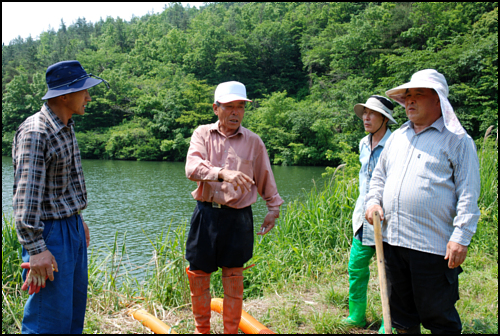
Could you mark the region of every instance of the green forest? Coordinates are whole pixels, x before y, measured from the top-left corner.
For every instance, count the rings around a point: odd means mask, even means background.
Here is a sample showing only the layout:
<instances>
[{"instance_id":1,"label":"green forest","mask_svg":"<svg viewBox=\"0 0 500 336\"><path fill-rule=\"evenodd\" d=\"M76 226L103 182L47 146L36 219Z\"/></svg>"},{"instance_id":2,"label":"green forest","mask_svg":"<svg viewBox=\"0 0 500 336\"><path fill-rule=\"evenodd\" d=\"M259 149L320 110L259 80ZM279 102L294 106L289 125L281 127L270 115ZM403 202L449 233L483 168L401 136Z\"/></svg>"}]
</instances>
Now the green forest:
<instances>
[{"instance_id":1,"label":"green forest","mask_svg":"<svg viewBox=\"0 0 500 336\"><path fill-rule=\"evenodd\" d=\"M20 37L2 46L2 155L11 155L12 138L20 122L40 109L46 89L45 72L49 65L64 60L77 59L88 72L106 79L112 88L99 85L89 90L92 97L84 116L75 116L75 131L83 158L104 159L184 161L191 135L196 126L217 121L212 109L214 89L219 82L235 80L245 83L251 103L247 107L243 125L261 136L267 148L272 163L280 165L339 165L347 153L355 153L364 134L362 122L354 115L353 106L366 100L372 94L384 95L385 91L408 81L413 73L421 69L433 68L444 74L450 87L450 100L463 126L474 139L481 138L490 125L498 126L498 2L462 2L442 3L420 2L331 2L327 3L245 2L207 3L199 8L184 7L179 3L170 3L158 14L153 13L126 21L109 17L98 22L87 22L84 17L69 25L62 17L59 29L42 32L37 39ZM404 109L399 105L395 110L395 118L400 125L407 120Z\"/></svg>"}]
</instances>

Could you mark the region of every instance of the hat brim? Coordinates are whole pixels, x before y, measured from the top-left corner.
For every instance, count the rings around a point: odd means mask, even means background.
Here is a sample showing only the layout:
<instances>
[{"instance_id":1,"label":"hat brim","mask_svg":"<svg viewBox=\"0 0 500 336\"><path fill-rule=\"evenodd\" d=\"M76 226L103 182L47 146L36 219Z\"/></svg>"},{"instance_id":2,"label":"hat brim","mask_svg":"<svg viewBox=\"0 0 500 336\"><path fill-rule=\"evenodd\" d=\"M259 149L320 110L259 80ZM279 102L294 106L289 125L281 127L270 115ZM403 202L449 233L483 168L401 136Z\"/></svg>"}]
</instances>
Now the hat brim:
<instances>
[{"instance_id":1,"label":"hat brim","mask_svg":"<svg viewBox=\"0 0 500 336\"><path fill-rule=\"evenodd\" d=\"M426 81L412 81L394 88L387 91L386 90L386 95L397 102L404 107L405 105L406 90L412 88L425 88L436 89L433 85Z\"/></svg>"},{"instance_id":2,"label":"hat brim","mask_svg":"<svg viewBox=\"0 0 500 336\"><path fill-rule=\"evenodd\" d=\"M252 100L250 100L245 97L240 96L240 95L233 94L230 94L226 95L222 96L224 97L220 97L216 100L220 103L228 103L234 101L243 101L252 102Z\"/></svg>"},{"instance_id":3,"label":"hat brim","mask_svg":"<svg viewBox=\"0 0 500 336\"><path fill-rule=\"evenodd\" d=\"M54 89L49 89L46 94L42 98L42 100L45 100L72 93L84 90L100 84L103 80L90 77L83 79L74 83L70 85L66 85L62 87Z\"/></svg>"},{"instance_id":4,"label":"hat brim","mask_svg":"<svg viewBox=\"0 0 500 336\"><path fill-rule=\"evenodd\" d=\"M371 106L369 106L365 104L356 104L354 107L355 114L362 120L363 112L364 114L364 109L365 107L380 113L384 116L388 118L389 120L388 124L397 124L397 123L391 115L390 115L385 111L377 107Z\"/></svg>"}]
</instances>

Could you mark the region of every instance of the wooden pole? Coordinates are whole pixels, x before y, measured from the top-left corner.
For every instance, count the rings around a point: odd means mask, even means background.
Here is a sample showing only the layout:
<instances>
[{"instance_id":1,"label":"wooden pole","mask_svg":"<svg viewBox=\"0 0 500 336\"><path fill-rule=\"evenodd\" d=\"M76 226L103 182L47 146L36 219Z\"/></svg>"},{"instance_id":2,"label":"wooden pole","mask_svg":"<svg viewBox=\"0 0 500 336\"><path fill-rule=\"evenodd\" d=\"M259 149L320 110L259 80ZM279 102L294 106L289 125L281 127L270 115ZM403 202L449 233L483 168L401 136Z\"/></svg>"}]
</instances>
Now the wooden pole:
<instances>
[{"instance_id":1,"label":"wooden pole","mask_svg":"<svg viewBox=\"0 0 500 336\"><path fill-rule=\"evenodd\" d=\"M392 320L391 320L389 304L387 286L387 281L385 269L385 265L383 248L381 226L379 211L375 211L373 218L374 230L376 249L378 271L380 287L383 313L385 333L388 334L392 334Z\"/></svg>"}]
</instances>

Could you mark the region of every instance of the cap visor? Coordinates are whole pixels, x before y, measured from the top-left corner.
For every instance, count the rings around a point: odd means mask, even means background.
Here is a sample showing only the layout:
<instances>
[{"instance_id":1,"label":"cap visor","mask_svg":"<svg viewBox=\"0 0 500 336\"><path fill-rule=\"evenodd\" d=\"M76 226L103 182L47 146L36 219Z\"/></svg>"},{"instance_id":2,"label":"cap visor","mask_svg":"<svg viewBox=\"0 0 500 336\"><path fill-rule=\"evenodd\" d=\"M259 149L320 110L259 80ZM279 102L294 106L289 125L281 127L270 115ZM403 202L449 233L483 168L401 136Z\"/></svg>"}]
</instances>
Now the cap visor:
<instances>
[{"instance_id":1,"label":"cap visor","mask_svg":"<svg viewBox=\"0 0 500 336\"><path fill-rule=\"evenodd\" d=\"M244 97L234 94L230 94L226 95L217 99L218 102L221 103L226 103L234 101L245 101L252 102L252 101Z\"/></svg>"}]
</instances>

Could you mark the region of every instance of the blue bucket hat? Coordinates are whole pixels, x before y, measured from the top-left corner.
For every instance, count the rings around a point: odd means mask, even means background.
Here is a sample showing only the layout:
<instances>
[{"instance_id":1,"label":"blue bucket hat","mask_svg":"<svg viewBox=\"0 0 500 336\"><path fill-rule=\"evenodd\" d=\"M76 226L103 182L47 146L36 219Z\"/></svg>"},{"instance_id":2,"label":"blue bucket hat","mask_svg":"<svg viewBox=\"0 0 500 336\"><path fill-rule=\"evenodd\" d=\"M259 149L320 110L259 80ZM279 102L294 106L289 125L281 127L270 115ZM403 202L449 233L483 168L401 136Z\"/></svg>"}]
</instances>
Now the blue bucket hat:
<instances>
[{"instance_id":1,"label":"blue bucket hat","mask_svg":"<svg viewBox=\"0 0 500 336\"><path fill-rule=\"evenodd\" d=\"M74 60L64 61L56 63L48 67L46 73L46 82L48 87L48 91L42 99L43 100L54 98L59 96L84 90L100 84L103 81L109 89L109 84L103 79L97 76L87 73L78 61Z\"/></svg>"}]
</instances>

